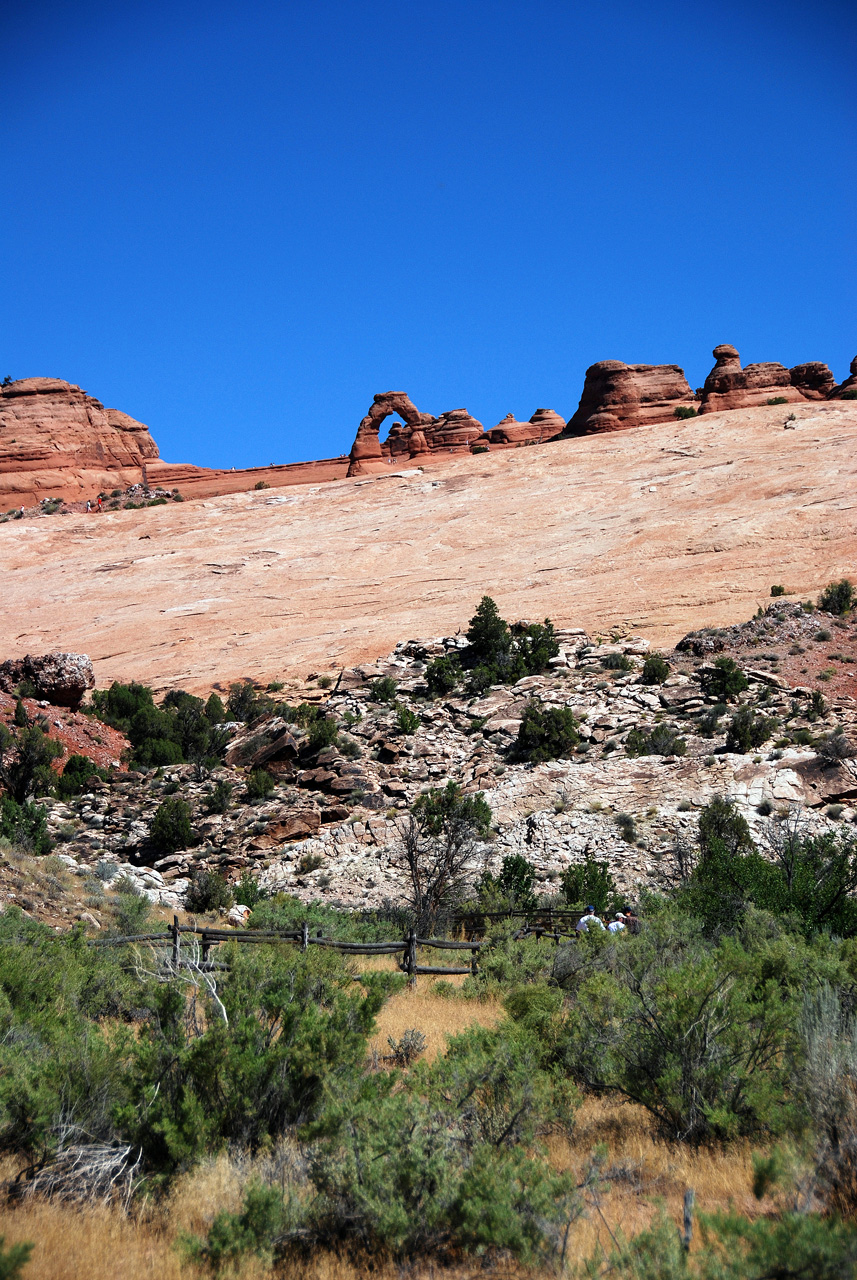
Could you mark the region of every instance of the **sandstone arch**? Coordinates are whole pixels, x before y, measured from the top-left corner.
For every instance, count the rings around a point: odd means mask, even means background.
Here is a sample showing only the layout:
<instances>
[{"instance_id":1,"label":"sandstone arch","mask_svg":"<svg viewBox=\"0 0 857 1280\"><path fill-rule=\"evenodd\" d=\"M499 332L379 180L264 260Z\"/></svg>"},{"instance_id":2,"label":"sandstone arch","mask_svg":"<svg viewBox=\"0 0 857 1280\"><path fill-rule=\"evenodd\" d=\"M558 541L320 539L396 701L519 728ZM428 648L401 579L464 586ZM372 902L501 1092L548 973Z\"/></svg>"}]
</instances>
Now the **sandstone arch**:
<instances>
[{"instance_id":1,"label":"sandstone arch","mask_svg":"<svg viewBox=\"0 0 857 1280\"><path fill-rule=\"evenodd\" d=\"M448 411L438 417L420 412L404 392L391 391L375 395L372 405L360 424L351 450L348 477L385 470L389 459L420 456L442 451L469 451L473 443L483 437L483 426L464 408ZM380 440L380 428L383 421L394 412L403 419L403 425L396 424L390 430L387 440L382 444Z\"/></svg>"}]
</instances>

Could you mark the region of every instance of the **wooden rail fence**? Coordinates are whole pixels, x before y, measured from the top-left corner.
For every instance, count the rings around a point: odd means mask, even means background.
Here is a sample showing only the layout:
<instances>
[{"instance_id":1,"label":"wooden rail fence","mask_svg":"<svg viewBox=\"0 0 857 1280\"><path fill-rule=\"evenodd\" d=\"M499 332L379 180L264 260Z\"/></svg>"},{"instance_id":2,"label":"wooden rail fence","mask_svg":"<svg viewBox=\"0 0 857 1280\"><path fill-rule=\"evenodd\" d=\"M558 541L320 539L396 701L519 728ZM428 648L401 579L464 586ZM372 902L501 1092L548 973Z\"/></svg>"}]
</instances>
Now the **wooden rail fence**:
<instances>
[{"instance_id":1,"label":"wooden rail fence","mask_svg":"<svg viewBox=\"0 0 857 1280\"><path fill-rule=\"evenodd\" d=\"M298 946L305 952L313 945L331 949L347 955L365 956L402 954L398 967L413 980L418 976L447 976L476 975L478 971L478 952L487 943L474 938L462 941L420 937L412 929L404 939L373 942L354 942L325 937L320 930L313 935L304 921L299 929L228 929L209 926L184 925L174 916L172 925L166 930L154 933L91 939L90 944L97 947L135 943L160 943L171 948L173 965L182 965L181 935L191 935L200 941L201 965L215 967L210 957L211 949L227 942L249 945L282 942ZM580 911L548 910L531 912L490 912L461 915L454 920L470 933L483 930L487 921L521 918L524 922L514 938L533 936L539 941L544 937L558 945L563 938L576 939L576 932L561 930L561 924L579 919ZM419 948L447 951L470 951L470 962L467 967L418 964L417 953Z\"/></svg>"}]
</instances>

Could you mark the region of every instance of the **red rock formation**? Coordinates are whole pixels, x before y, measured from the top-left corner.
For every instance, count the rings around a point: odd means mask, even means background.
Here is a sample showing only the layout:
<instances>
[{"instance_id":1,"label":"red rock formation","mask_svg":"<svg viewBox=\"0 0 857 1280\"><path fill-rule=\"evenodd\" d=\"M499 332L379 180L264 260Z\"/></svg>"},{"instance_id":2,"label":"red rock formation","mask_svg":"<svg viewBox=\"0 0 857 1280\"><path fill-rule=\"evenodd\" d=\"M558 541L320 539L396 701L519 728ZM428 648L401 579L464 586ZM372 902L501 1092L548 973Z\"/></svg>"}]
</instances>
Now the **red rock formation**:
<instances>
[{"instance_id":1,"label":"red rock formation","mask_svg":"<svg viewBox=\"0 0 857 1280\"><path fill-rule=\"evenodd\" d=\"M59 496L72 500L95 493L109 485L140 482L142 463L158 458L158 449L147 428L122 412L106 408L79 387L57 379L28 378L0 388L0 493L17 502L27 502L45 496Z\"/></svg>"},{"instance_id":2,"label":"red rock formation","mask_svg":"<svg viewBox=\"0 0 857 1280\"><path fill-rule=\"evenodd\" d=\"M438 417L420 413L405 392L387 392L376 395L368 414L361 420L350 455L348 477L387 470L390 460L421 457L435 453L469 451L472 444L484 436L482 424L472 417L466 409L450 410ZM396 424L391 428L386 441L382 444L379 437L381 423L392 413L399 413L404 424Z\"/></svg>"},{"instance_id":3,"label":"red rock formation","mask_svg":"<svg viewBox=\"0 0 857 1280\"><path fill-rule=\"evenodd\" d=\"M834 376L828 366L821 362L809 362L794 367L789 370L791 385L797 389L805 399L818 400L827 399L835 389L835 381Z\"/></svg>"},{"instance_id":4,"label":"red rock formation","mask_svg":"<svg viewBox=\"0 0 857 1280\"><path fill-rule=\"evenodd\" d=\"M829 394L831 399L853 399L857 398L857 357L855 357L850 364L850 376L843 381L843 383L835 387Z\"/></svg>"},{"instance_id":5,"label":"red rock formation","mask_svg":"<svg viewBox=\"0 0 857 1280\"><path fill-rule=\"evenodd\" d=\"M677 407L694 405L694 396L681 368L676 365L627 365L620 361L606 360L592 365L586 372L584 387L578 409L568 423L566 431L570 436L580 436L672 421Z\"/></svg>"},{"instance_id":6,"label":"red rock formation","mask_svg":"<svg viewBox=\"0 0 857 1280\"><path fill-rule=\"evenodd\" d=\"M565 420L553 410L539 408L527 423L515 420L512 414L508 414L497 426L489 430L485 435L493 447L513 447L524 445L541 443L559 436L565 429Z\"/></svg>"},{"instance_id":7,"label":"red rock formation","mask_svg":"<svg viewBox=\"0 0 857 1280\"><path fill-rule=\"evenodd\" d=\"M783 365L772 362L752 364L742 369L738 350L729 344L720 344L712 351L716 361L704 384L700 414L765 405L769 399L781 399L789 403L799 403L805 398L792 383L790 373Z\"/></svg>"},{"instance_id":8,"label":"red rock formation","mask_svg":"<svg viewBox=\"0 0 857 1280\"><path fill-rule=\"evenodd\" d=\"M368 413L361 421L351 450L348 476L359 475L384 470L387 456L408 453L407 440L411 431L433 422L432 416L421 414L405 392L390 391L376 394ZM404 421L405 427L394 428L391 432L392 442L385 455L379 439L380 424L393 413L398 413Z\"/></svg>"}]
</instances>

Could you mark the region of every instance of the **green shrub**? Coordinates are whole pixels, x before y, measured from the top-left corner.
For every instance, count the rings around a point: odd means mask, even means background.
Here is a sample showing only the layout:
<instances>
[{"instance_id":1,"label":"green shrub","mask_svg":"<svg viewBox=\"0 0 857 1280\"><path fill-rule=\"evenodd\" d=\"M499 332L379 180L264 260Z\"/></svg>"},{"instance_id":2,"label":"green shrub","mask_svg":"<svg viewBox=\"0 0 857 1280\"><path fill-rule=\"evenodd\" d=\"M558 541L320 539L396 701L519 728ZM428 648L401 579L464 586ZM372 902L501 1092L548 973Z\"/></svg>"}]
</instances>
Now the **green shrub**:
<instances>
[{"instance_id":1,"label":"green shrub","mask_svg":"<svg viewBox=\"0 0 857 1280\"><path fill-rule=\"evenodd\" d=\"M191 811L189 805L183 800L175 796L171 796L162 802L157 809L150 825L150 839L155 849L163 855L174 853L178 850L187 848L191 843L193 836L191 824Z\"/></svg>"},{"instance_id":2,"label":"green shrub","mask_svg":"<svg viewBox=\"0 0 857 1280\"><path fill-rule=\"evenodd\" d=\"M13 722L19 728L26 728L29 724L29 719L21 697L16 700Z\"/></svg>"},{"instance_id":3,"label":"green shrub","mask_svg":"<svg viewBox=\"0 0 857 1280\"><path fill-rule=\"evenodd\" d=\"M536 906L536 899L534 891L536 881L536 870L532 863L520 854L504 856L499 873L496 877L487 871L482 875L479 885L479 900L482 907L487 910L516 909L521 910L531 910Z\"/></svg>"},{"instance_id":4,"label":"green shrub","mask_svg":"<svg viewBox=\"0 0 857 1280\"><path fill-rule=\"evenodd\" d=\"M368 1038L382 1000L380 985L357 986L341 956L312 947L305 955L293 947L235 946L222 948L230 974L218 989L219 1008L203 989L196 998L201 1002L202 1026L188 1015L186 990L178 984L156 984L149 994L151 1014L130 1040L127 1100L116 1112L116 1125L127 1140L141 1147L148 1170L170 1174L230 1145L253 1152L269 1147L290 1128L316 1120L330 1098L342 1096L365 1062Z\"/></svg>"},{"instance_id":5,"label":"green shrub","mask_svg":"<svg viewBox=\"0 0 857 1280\"><path fill-rule=\"evenodd\" d=\"M21 805L28 797L43 795L52 791L56 782L56 776L50 764L65 752L62 744L48 737L37 724L18 729L14 736L0 721L0 780L12 798Z\"/></svg>"},{"instance_id":6,"label":"green shrub","mask_svg":"<svg viewBox=\"0 0 857 1280\"><path fill-rule=\"evenodd\" d=\"M685 420L693 418L697 416L697 409L692 406L677 406L674 410L674 415L677 420Z\"/></svg>"},{"instance_id":7,"label":"green shrub","mask_svg":"<svg viewBox=\"0 0 857 1280\"><path fill-rule=\"evenodd\" d=\"M481 601L467 631L468 647L460 653L460 659L470 672L469 686L473 692L482 692L493 684L510 684L526 676L539 673L559 651L552 623L546 618L544 623L512 628L500 615L496 603L487 595Z\"/></svg>"},{"instance_id":8,"label":"green shrub","mask_svg":"<svg viewBox=\"0 0 857 1280\"><path fill-rule=\"evenodd\" d=\"M686 1252L678 1226L661 1210L654 1224L629 1240L614 1235L614 1246L605 1257L600 1250L583 1264L585 1276L613 1275L619 1280L774 1280L845 1280L853 1275L857 1261L857 1234L851 1224L844 1224L817 1213L786 1211L775 1215L750 1218L736 1212L699 1216L701 1244Z\"/></svg>"},{"instance_id":9,"label":"green shrub","mask_svg":"<svg viewBox=\"0 0 857 1280\"><path fill-rule=\"evenodd\" d=\"M764 980L764 953L756 957L728 938L714 947L698 938L698 927L677 912L652 915L641 934L622 938L622 966L605 967L601 946L591 947L591 976L580 981L568 1018L565 1060L574 1079L591 1089L614 1090L649 1109L664 1136L679 1141L699 1142L745 1134L783 1131L790 1123L789 1054L795 1040L793 1031L799 994L785 994L779 983Z\"/></svg>"},{"instance_id":10,"label":"green shrub","mask_svg":"<svg viewBox=\"0 0 857 1280\"><path fill-rule=\"evenodd\" d=\"M778 396L777 397L773 397L766 400L766 405L771 406L783 405L789 403L788 397Z\"/></svg>"},{"instance_id":11,"label":"green shrub","mask_svg":"<svg viewBox=\"0 0 857 1280\"><path fill-rule=\"evenodd\" d=\"M745 754L759 747L771 737L778 723L775 719L766 717L749 708L741 708L733 716L727 731L726 742L727 751L741 754Z\"/></svg>"},{"instance_id":12,"label":"green shrub","mask_svg":"<svg viewBox=\"0 0 857 1280\"><path fill-rule=\"evenodd\" d=\"M231 783L224 779L220 779L209 790L206 797L206 808L208 813L226 813L230 807L233 789Z\"/></svg>"},{"instance_id":13,"label":"green shrub","mask_svg":"<svg viewBox=\"0 0 857 1280\"><path fill-rule=\"evenodd\" d=\"M732 658L724 656L715 661L714 670L702 672L702 687L707 696L716 698L718 702L729 702L736 698L738 694L748 688L748 682L742 670Z\"/></svg>"},{"instance_id":14,"label":"green shrub","mask_svg":"<svg viewBox=\"0 0 857 1280\"><path fill-rule=\"evenodd\" d=\"M462 678L462 672L460 663L457 657L441 656L431 661L426 668L425 677L429 690L434 697L443 696L453 691Z\"/></svg>"},{"instance_id":15,"label":"green shrub","mask_svg":"<svg viewBox=\"0 0 857 1280\"><path fill-rule=\"evenodd\" d=\"M0 1235L0 1280L19 1280L23 1268L30 1258L34 1244L27 1242L22 1242L10 1245L8 1249L5 1248L5 1237Z\"/></svg>"},{"instance_id":16,"label":"green shrub","mask_svg":"<svg viewBox=\"0 0 857 1280\"><path fill-rule=\"evenodd\" d=\"M844 392L843 392L840 398L843 400L857 400L857 388L849 388Z\"/></svg>"},{"instance_id":17,"label":"green shrub","mask_svg":"<svg viewBox=\"0 0 857 1280\"><path fill-rule=\"evenodd\" d=\"M226 708L230 719L244 722L249 724L271 710L273 705L270 699L258 694L252 681L246 680L239 682L235 682L230 685L230 690L227 700Z\"/></svg>"},{"instance_id":18,"label":"green shrub","mask_svg":"<svg viewBox=\"0 0 857 1280\"><path fill-rule=\"evenodd\" d=\"M231 906L234 899L232 889L221 874L210 870L200 869L193 874L185 896L185 909L191 913L203 913L216 911Z\"/></svg>"},{"instance_id":19,"label":"green shrub","mask_svg":"<svg viewBox=\"0 0 857 1280\"><path fill-rule=\"evenodd\" d=\"M607 862L598 860L587 854L582 864L574 864L566 869L561 878L561 890L569 906L577 908L591 904L599 916L616 909L617 895L617 885Z\"/></svg>"},{"instance_id":20,"label":"green shrub","mask_svg":"<svg viewBox=\"0 0 857 1280\"><path fill-rule=\"evenodd\" d=\"M771 585L770 592L771 597L781 597L786 595L786 588L782 585Z\"/></svg>"},{"instance_id":21,"label":"green shrub","mask_svg":"<svg viewBox=\"0 0 857 1280\"><path fill-rule=\"evenodd\" d=\"M395 700L397 691L397 685L395 680L390 675L378 678L370 684L370 698L376 702L392 704Z\"/></svg>"},{"instance_id":22,"label":"green shrub","mask_svg":"<svg viewBox=\"0 0 857 1280\"><path fill-rule=\"evenodd\" d=\"M629 671L633 669L633 664L625 654L607 654L601 659L601 664L604 669L609 670Z\"/></svg>"},{"instance_id":23,"label":"green shrub","mask_svg":"<svg viewBox=\"0 0 857 1280\"><path fill-rule=\"evenodd\" d=\"M638 729L632 729L627 736L625 743L626 754L633 757L652 755L682 756L686 753L687 747L686 740L679 735L677 729L665 723L659 723L648 732Z\"/></svg>"},{"instance_id":24,"label":"green shrub","mask_svg":"<svg viewBox=\"0 0 857 1280\"><path fill-rule=\"evenodd\" d=\"M314 753L336 743L338 735L338 726L335 717L327 716L314 720L309 726L307 738L307 744L309 751Z\"/></svg>"},{"instance_id":25,"label":"green shrub","mask_svg":"<svg viewBox=\"0 0 857 1280\"><path fill-rule=\"evenodd\" d=\"M148 897L137 889L131 880L121 876L111 887L115 890L117 896L112 905L113 931L120 936L134 936L146 932L151 920L151 903Z\"/></svg>"},{"instance_id":26,"label":"green shrub","mask_svg":"<svg viewBox=\"0 0 857 1280\"><path fill-rule=\"evenodd\" d=\"M658 653L654 653L647 656L644 663L642 674L642 682L646 685L663 685L668 678L671 670L670 664Z\"/></svg>"},{"instance_id":27,"label":"green shrub","mask_svg":"<svg viewBox=\"0 0 857 1280\"><path fill-rule=\"evenodd\" d=\"M539 699L533 698L528 703L524 711L517 738L517 753L524 759L534 762L540 762L569 755L580 740L578 732L578 724L572 712L567 708L544 707Z\"/></svg>"},{"instance_id":28,"label":"green shrub","mask_svg":"<svg viewBox=\"0 0 857 1280\"><path fill-rule=\"evenodd\" d=\"M104 778L107 772L98 768L90 758L75 753L66 761L62 773L57 779L55 786L56 794L61 798L66 799L82 793L88 789L92 777Z\"/></svg>"},{"instance_id":29,"label":"green shrub","mask_svg":"<svg viewBox=\"0 0 857 1280\"><path fill-rule=\"evenodd\" d=\"M237 1214L222 1210L215 1215L206 1238L187 1236L181 1240L181 1247L188 1259L206 1266L217 1276L227 1268L231 1271L249 1255L256 1255L267 1267L271 1263L275 1244L287 1224L288 1217L281 1190L251 1181L244 1193L242 1208Z\"/></svg>"},{"instance_id":30,"label":"green shrub","mask_svg":"<svg viewBox=\"0 0 857 1280\"><path fill-rule=\"evenodd\" d=\"M403 735L410 736L414 734L418 728L421 722L419 716L406 707L400 706L397 711L396 720L397 726L399 730Z\"/></svg>"},{"instance_id":31,"label":"green shrub","mask_svg":"<svg viewBox=\"0 0 857 1280\"><path fill-rule=\"evenodd\" d=\"M851 610L854 600L854 587L849 579L845 578L836 583L831 583L823 590L817 606L823 611L839 617L847 615Z\"/></svg>"},{"instance_id":32,"label":"green shrub","mask_svg":"<svg viewBox=\"0 0 857 1280\"><path fill-rule=\"evenodd\" d=\"M45 808L30 801L19 803L10 796L6 795L0 798L0 836L24 851L40 856L48 854L54 846L47 829L47 814Z\"/></svg>"},{"instance_id":33,"label":"green shrub","mask_svg":"<svg viewBox=\"0 0 857 1280\"><path fill-rule=\"evenodd\" d=\"M247 781L247 796L253 802L260 801L266 798L274 791L276 784L274 777L265 769L258 768L251 771Z\"/></svg>"},{"instance_id":34,"label":"green shrub","mask_svg":"<svg viewBox=\"0 0 857 1280\"><path fill-rule=\"evenodd\" d=\"M236 902L253 910L258 904L268 898L270 892L261 886L256 878L252 876L249 872L245 871L240 880L234 887L233 895Z\"/></svg>"}]
</instances>

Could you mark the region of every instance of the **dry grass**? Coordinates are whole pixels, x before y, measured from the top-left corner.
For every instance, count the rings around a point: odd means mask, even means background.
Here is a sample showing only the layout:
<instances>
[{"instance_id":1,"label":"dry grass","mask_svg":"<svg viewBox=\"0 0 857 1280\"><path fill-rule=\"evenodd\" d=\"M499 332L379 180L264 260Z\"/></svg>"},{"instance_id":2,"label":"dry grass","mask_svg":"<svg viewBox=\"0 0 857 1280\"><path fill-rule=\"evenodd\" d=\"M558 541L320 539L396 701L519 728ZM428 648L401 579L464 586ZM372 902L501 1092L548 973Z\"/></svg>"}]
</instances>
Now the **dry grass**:
<instances>
[{"instance_id":1,"label":"dry grass","mask_svg":"<svg viewBox=\"0 0 857 1280\"><path fill-rule=\"evenodd\" d=\"M748 1145L696 1150L659 1140L644 1108L608 1099L586 1099L582 1105L571 1138L553 1137L547 1140L548 1158L556 1168L570 1170L581 1183L594 1148L607 1147L605 1178L596 1194L586 1193L586 1213L572 1228L569 1245L571 1263L590 1255L597 1244L607 1249L611 1232L631 1235L650 1224L661 1202L678 1224L684 1191L693 1187L699 1208L709 1211L733 1204L744 1213L759 1211L751 1194L751 1153ZM0 1206L0 1230L8 1244L26 1239L37 1244L25 1280L200 1280L205 1273L183 1261L175 1243L182 1232L205 1233L218 1210L236 1211L255 1162L222 1154L178 1179L168 1201L141 1214L139 1220L124 1217L119 1210L80 1211L66 1205L32 1201L13 1208ZM431 1058L443 1051L447 1037L471 1025L494 1026L502 1016L501 1005L438 996L434 982L422 978L415 986L386 1001L370 1048L386 1054L388 1034L397 1039L411 1026L422 1031L428 1042L426 1056ZM374 1280L401 1280L400 1268L374 1264L365 1268L337 1255L319 1254L301 1263L291 1262L279 1272L295 1280L362 1280L371 1268ZM241 1272L242 1280L263 1280L276 1274L252 1258ZM435 1274L430 1260L415 1266L413 1280ZM473 1275L472 1266L443 1272L451 1280ZM15 1170L8 1162L0 1177L10 1177ZM521 1273L512 1266L504 1274Z\"/></svg>"},{"instance_id":2,"label":"dry grass","mask_svg":"<svg viewBox=\"0 0 857 1280\"><path fill-rule=\"evenodd\" d=\"M734 1207L751 1215L759 1211L751 1192L752 1174L751 1147L745 1143L698 1149L658 1140L649 1114L642 1107L610 1099L585 1099L571 1138L550 1138L547 1144L550 1162L557 1168L571 1171L581 1182L594 1148L607 1147L606 1178L596 1195L586 1195L588 1212L574 1227L569 1241L573 1254L588 1256L597 1244L606 1249L610 1244L610 1233L629 1236L650 1225L661 1204L679 1224L685 1190L694 1189L697 1208L707 1212Z\"/></svg>"},{"instance_id":3,"label":"dry grass","mask_svg":"<svg viewBox=\"0 0 857 1280\"><path fill-rule=\"evenodd\" d=\"M480 1002L442 997L435 992L435 983L418 977L416 987L402 992L387 1000L377 1018L377 1031L370 1041L370 1051L375 1049L380 1056L388 1053L388 1035L398 1040L407 1029L415 1028L425 1035L427 1043L424 1059L432 1060L445 1049L447 1037L459 1033L469 1026L477 1025L487 1027L496 1025L503 1015L502 1006L497 1002Z\"/></svg>"}]
</instances>

